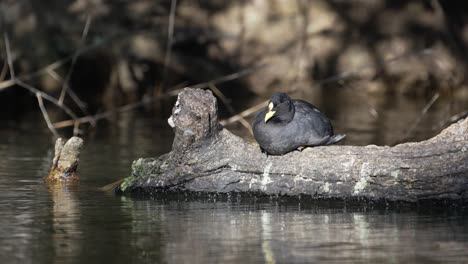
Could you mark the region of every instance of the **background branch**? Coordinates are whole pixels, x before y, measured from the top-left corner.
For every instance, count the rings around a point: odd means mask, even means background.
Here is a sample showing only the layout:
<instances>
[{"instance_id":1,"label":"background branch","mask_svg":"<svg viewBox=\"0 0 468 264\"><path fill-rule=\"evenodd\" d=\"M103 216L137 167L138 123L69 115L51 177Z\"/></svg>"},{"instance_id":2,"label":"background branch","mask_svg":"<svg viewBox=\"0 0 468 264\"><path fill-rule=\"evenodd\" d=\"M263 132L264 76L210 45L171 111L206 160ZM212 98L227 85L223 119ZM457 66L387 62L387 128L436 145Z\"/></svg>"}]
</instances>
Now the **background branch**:
<instances>
[{"instance_id":1,"label":"background branch","mask_svg":"<svg viewBox=\"0 0 468 264\"><path fill-rule=\"evenodd\" d=\"M6 53L7 57L8 65L9 65L10 79L13 80L16 78L15 75L15 73L13 65L13 58L10 47L10 44L7 32L4 32L4 37Z\"/></svg>"},{"instance_id":2,"label":"background branch","mask_svg":"<svg viewBox=\"0 0 468 264\"><path fill-rule=\"evenodd\" d=\"M60 96L58 100L58 101L62 105L68 90L69 91L72 91L69 87L70 83L70 79L79 55L78 49L73 55L71 63L71 65L63 82ZM84 45L89 29L91 22L91 17L92 16L88 15L86 21L81 38L81 40L80 47ZM81 102L78 98L75 93L73 93L74 95L75 96L71 97L75 102L78 107L86 114L86 110Z\"/></svg>"},{"instance_id":3,"label":"background branch","mask_svg":"<svg viewBox=\"0 0 468 264\"><path fill-rule=\"evenodd\" d=\"M36 92L36 94L35 94L38 101L38 103L44 118L50 131L53 133L56 138L60 137L58 133L52 124L50 120L49 116L44 106L41 93L40 92Z\"/></svg>"}]
</instances>

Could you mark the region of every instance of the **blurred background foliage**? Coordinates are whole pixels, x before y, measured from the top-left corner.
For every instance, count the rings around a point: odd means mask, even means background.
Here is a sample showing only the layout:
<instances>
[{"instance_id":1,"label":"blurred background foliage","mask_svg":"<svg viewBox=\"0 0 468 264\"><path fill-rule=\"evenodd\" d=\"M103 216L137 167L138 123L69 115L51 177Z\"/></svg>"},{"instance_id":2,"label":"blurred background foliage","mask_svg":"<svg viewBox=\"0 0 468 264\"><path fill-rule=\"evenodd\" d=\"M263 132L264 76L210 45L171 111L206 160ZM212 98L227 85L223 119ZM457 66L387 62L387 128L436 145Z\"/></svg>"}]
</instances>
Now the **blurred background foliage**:
<instances>
[{"instance_id":1,"label":"blurred background foliage","mask_svg":"<svg viewBox=\"0 0 468 264\"><path fill-rule=\"evenodd\" d=\"M30 111L39 112L38 102L34 94L9 81L11 75L8 66L6 43L8 37L11 58L17 78L56 98L60 97L63 87L68 87L64 102L80 117L111 111L132 103L153 99L150 103L145 103L142 113L150 113L163 120L169 116L177 89L202 83L202 87L216 89L225 101L219 105L223 119L264 101L275 91L290 92L293 97L308 99L323 109L336 123L335 127L350 134L366 132L368 124L380 131L362 139L350 142L357 144L377 143L392 144L403 138L409 127L433 99L445 102L434 117L428 118L430 132L415 138L421 139L439 131L444 122L468 107L467 71L468 55L468 3L457 1L331 0L244 0L234 1L212 0L136 0L132 1L80 0L53 0L49 1L5 0L0 3L1 27L3 34L0 56L1 69L0 82L0 116L5 127L14 124ZM58 107L45 103L52 122L71 118ZM393 129L398 129L400 136L382 138L382 132ZM228 81L208 83L227 76ZM82 123L81 134L90 125ZM59 67L49 68L56 61L61 63ZM234 123L231 128L236 131L241 125ZM399 111L382 113L397 107ZM249 122L253 118L252 114L246 117ZM247 137L246 131L238 133Z\"/></svg>"}]
</instances>

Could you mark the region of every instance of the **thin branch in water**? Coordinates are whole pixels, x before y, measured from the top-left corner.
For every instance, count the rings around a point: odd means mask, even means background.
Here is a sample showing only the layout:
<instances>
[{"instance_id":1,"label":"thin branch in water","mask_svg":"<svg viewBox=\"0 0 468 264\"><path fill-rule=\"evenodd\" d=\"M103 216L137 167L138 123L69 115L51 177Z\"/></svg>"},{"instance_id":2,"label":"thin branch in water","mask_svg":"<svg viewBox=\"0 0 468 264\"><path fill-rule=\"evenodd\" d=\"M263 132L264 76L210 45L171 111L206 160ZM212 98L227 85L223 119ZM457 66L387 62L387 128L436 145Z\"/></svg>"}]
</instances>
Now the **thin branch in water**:
<instances>
[{"instance_id":1,"label":"thin branch in water","mask_svg":"<svg viewBox=\"0 0 468 264\"><path fill-rule=\"evenodd\" d=\"M438 93L437 92L425 106L416 120L413 122L412 123L411 127L408 129L402 139L401 139L393 144L395 144L402 141L406 139L411 135L413 131L421 121L422 119L429 109L436 101L439 98L440 94Z\"/></svg>"},{"instance_id":2,"label":"thin branch in water","mask_svg":"<svg viewBox=\"0 0 468 264\"><path fill-rule=\"evenodd\" d=\"M452 116L447 120L446 121L442 121L437 125L439 126L434 127L433 130L439 129L443 127L445 127L467 117L468 117L468 111L463 111L463 112L456 114Z\"/></svg>"},{"instance_id":3,"label":"thin branch in water","mask_svg":"<svg viewBox=\"0 0 468 264\"><path fill-rule=\"evenodd\" d=\"M13 59L10 47L10 44L7 32L5 30L4 35L5 47L6 51L7 59L9 67L10 75L10 79L13 80L16 78L14 69L13 64Z\"/></svg>"},{"instance_id":4,"label":"thin branch in water","mask_svg":"<svg viewBox=\"0 0 468 264\"><path fill-rule=\"evenodd\" d=\"M220 121L220 124L224 126L241 120L243 118L247 117L256 112L266 107L269 101L270 100L267 100L263 102L249 108L240 113L229 118L224 120Z\"/></svg>"},{"instance_id":5,"label":"thin branch in water","mask_svg":"<svg viewBox=\"0 0 468 264\"><path fill-rule=\"evenodd\" d=\"M70 90L69 85L70 79L78 58L80 54L79 53L79 48L73 55L71 65L63 82L61 93L58 102L62 105L68 90ZM92 16L88 14L86 21L82 34L81 39L80 47L82 47L85 42L90 26L92 18ZM86 114L86 110L81 102L81 100L77 101L73 99L78 97L72 97L72 98L80 109L82 111Z\"/></svg>"},{"instance_id":6,"label":"thin branch in water","mask_svg":"<svg viewBox=\"0 0 468 264\"><path fill-rule=\"evenodd\" d=\"M235 114L235 110L234 109L229 101L219 89L212 83L210 83L209 86L210 90L214 92L216 96L218 96L221 101L226 107L232 116L233 115ZM245 118L241 117L240 120L241 124L253 135L253 133L252 128L250 124Z\"/></svg>"},{"instance_id":7,"label":"thin branch in water","mask_svg":"<svg viewBox=\"0 0 468 264\"><path fill-rule=\"evenodd\" d=\"M54 127L51 122L48 114L43 103L42 97L40 92L36 92L35 94L38 101L39 106L45 120L49 129L54 135L57 138L60 136Z\"/></svg>"}]
</instances>

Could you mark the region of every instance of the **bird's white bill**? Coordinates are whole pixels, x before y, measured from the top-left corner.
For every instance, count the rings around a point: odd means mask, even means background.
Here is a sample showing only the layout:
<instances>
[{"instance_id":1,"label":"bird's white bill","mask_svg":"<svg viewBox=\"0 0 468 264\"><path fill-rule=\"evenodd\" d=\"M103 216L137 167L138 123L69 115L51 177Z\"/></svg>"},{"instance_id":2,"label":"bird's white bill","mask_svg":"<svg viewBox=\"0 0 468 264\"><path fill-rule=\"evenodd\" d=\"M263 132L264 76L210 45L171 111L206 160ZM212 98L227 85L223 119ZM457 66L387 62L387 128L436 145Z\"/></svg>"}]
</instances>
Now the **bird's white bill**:
<instances>
[{"instance_id":1,"label":"bird's white bill","mask_svg":"<svg viewBox=\"0 0 468 264\"><path fill-rule=\"evenodd\" d=\"M265 122L266 122L271 118L273 117L276 112L277 111L271 111L271 110L267 112L265 116Z\"/></svg>"}]
</instances>

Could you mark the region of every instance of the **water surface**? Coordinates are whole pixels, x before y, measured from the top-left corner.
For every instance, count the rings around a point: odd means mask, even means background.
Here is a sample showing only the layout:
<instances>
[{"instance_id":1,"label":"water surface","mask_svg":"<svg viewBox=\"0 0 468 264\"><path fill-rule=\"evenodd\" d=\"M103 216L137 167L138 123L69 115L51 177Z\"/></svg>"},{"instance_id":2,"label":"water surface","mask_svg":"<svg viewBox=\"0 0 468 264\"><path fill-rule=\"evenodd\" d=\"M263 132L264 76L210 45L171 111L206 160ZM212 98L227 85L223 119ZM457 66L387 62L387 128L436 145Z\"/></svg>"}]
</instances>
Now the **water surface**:
<instances>
[{"instance_id":1,"label":"water surface","mask_svg":"<svg viewBox=\"0 0 468 264\"><path fill-rule=\"evenodd\" d=\"M0 129L0 263L384 263L463 263L468 261L468 213L464 206L450 203L417 205L361 203L346 201L317 201L306 199L267 198L184 195L161 195L157 197L120 197L109 191L102 191L96 188L129 175L131 162L139 157L156 156L169 151L173 135L165 121L130 113L123 116L117 124L100 126L97 131L88 135L78 170L82 182L76 186L48 186L42 181L48 172L53 154L53 144L48 131L43 129L40 116L28 119L13 129Z\"/></svg>"}]
</instances>

